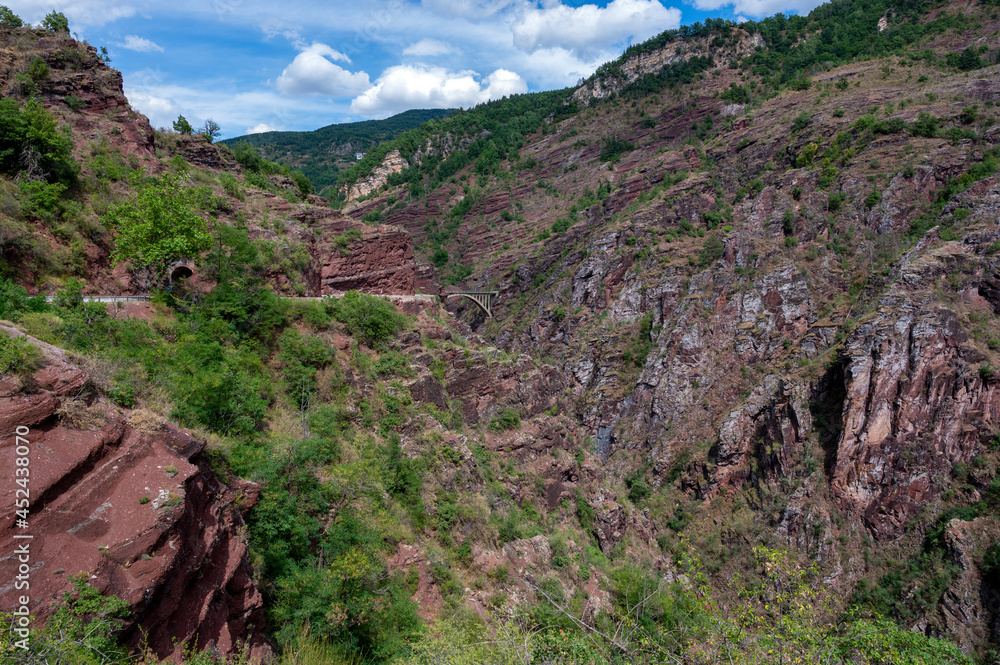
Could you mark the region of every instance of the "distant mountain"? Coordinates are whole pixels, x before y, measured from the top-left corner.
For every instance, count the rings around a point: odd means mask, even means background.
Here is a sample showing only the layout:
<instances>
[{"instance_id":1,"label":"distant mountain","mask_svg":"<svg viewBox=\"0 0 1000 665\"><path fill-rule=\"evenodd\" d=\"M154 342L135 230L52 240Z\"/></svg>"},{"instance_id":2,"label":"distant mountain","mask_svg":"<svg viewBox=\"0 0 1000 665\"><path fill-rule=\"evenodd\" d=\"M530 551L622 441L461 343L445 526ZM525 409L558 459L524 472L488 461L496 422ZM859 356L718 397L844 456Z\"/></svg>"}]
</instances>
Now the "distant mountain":
<instances>
[{"instance_id":1,"label":"distant mountain","mask_svg":"<svg viewBox=\"0 0 1000 665\"><path fill-rule=\"evenodd\" d=\"M417 127L429 120L444 117L452 113L453 109L420 109L406 111L383 120L373 120L331 125L312 131L274 131L235 137L220 142L231 146L242 141L250 143L267 159L301 170L321 192L326 188L336 183L339 174L357 161L356 153L364 153L383 142L391 140L406 131Z\"/></svg>"}]
</instances>

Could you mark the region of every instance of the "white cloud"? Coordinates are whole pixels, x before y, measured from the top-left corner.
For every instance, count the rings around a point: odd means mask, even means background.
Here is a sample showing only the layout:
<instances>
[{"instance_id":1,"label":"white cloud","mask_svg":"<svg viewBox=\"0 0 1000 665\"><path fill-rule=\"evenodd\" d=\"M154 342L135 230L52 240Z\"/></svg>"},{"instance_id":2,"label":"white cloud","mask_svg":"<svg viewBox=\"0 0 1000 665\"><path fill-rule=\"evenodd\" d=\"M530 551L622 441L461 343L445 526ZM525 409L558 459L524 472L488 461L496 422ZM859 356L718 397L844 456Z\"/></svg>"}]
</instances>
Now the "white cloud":
<instances>
[{"instance_id":1,"label":"white cloud","mask_svg":"<svg viewBox=\"0 0 1000 665\"><path fill-rule=\"evenodd\" d=\"M277 36L281 36L288 40L299 50L303 50L308 47L306 42L302 39L299 28L275 17L267 17L259 26L260 30L264 33L265 40L269 40Z\"/></svg>"},{"instance_id":2,"label":"white cloud","mask_svg":"<svg viewBox=\"0 0 1000 665\"><path fill-rule=\"evenodd\" d=\"M483 18L491 16L514 4L514 0L422 0L422 6L437 14L451 18L455 17L470 18Z\"/></svg>"},{"instance_id":3,"label":"white cloud","mask_svg":"<svg viewBox=\"0 0 1000 665\"><path fill-rule=\"evenodd\" d=\"M422 57L426 57L442 55L454 53L455 49L448 44L438 40L430 38L426 38L405 48L402 52L403 55Z\"/></svg>"},{"instance_id":4,"label":"white cloud","mask_svg":"<svg viewBox=\"0 0 1000 665\"><path fill-rule=\"evenodd\" d=\"M212 118L221 125L223 137L229 137L256 130L267 131L285 129L291 127L298 129L312 129L329 123L330 114L347 112L346 103L342 106L333 105L328 98L308 97L291 101L273 90L259 89L247 92L221 82L195 87L165 82L154 76L144 76L140 73L125 75L125 94L134 109L146 115L154 127L170 127L181 113L195 127L201 126L207 118Z\"/></svg>"},{"instance_id":5,"label":"white cloud","mask_svg":"<svg viewBox=\"0 0 1000 665\"><path fill-rule=\"evenodd\" d=\"M278 131L273 127L265 123L258 123L256 126L250 127L246 129L246 135L255 134L269 132L274 131Z\"/></svg>"},{"instance_id":6,"label":"white cloud","mask_svg":"<svg viewBox=\"0 0 1000 665\"><path fill-rule=\"evenodd\" d=\"M746 15L739 17L745 20L745 16L760 18L772 15L778 12L788 12L793 11L804 15L824 2L826 0L694 0L695 7L701 10L713 11L725 6L732 6L732 11L737 14Z\"/></svg>"},{"instance_id":7,"label":"white cloud","mask_svg":"<svg viewBox=\"0 0 1000 665\"><path fill-rule=\"evenodd\" d=\"M641 40L680 25L681 11L675 8L666 8L657 0L614 0L603 8L590 4L574 7L558 4L526 10L511 27L515 46L523 51L530 52L540 48L562 47L581 57L590 57L597 51L630 38Z\"/></svg>"},{"instance_id":8,"label":"white cloud","mask_svg":"<svg viewBox=\"0 0 1000 665\"><path fill-rule=\"evenodd\" d=\"M139 52L163 52L164 49L153 41L134 35L126 35L124 43L119 44L123 48Z\"/></svg>"},{"instance_id":9,"label":"white cloud","mask_svg":"<svg viewBox=\"0 0 1000 665\"><path fill-rule=\"evenodd\" d=\"M153 91L132 89L125 87L125 95L132 107L146 115L154 127L169 127L180 113L180 107L174 100Z\"/></svg>"},{"instance_id":10,"label":"white cloud","mask_svg":"<svg viewBox=\"0 0 1000 665\"><path fill-rule=\"evenodd\" d=\"M335 97L350 95L369 88L371 84L366 72L352 73L335 64L330 60L351 62L347 56L325 44L315 42L299 53L277 79L276 84L279 91L285 94L294 96L312 94L318 94Z\"/></svg>"},{"instance_id":11,"label":"white cloud","mask_svg":"<svg viewBox=\"0 0 1000 665\"><path fill-rule=\"evenodd\" d=\"M445 68L408 65L399 65L385 70L374 86L354 99L351 104L352 112L370 116L384 115L414 108L438 108L469 107L487 101L527 91L527 84L517 73L500 68L477 82L473 71L449 72Z\"/></svg>"},{"instance_id":12,"label":"white cloud","mask_svg":"<svg viewBox=\"0 0 1000 665\"><path fill-rule=\"evenodd\" d=\"M36 0L8 0L3 3L26 22L37 25L49 11L59 11L67 17L72 32L80 32L81 27L92 26L100 26L117 20L135 15L136 9L130 3L111 0L54 0L44 4Z\"/></svg>"}]
</instances>

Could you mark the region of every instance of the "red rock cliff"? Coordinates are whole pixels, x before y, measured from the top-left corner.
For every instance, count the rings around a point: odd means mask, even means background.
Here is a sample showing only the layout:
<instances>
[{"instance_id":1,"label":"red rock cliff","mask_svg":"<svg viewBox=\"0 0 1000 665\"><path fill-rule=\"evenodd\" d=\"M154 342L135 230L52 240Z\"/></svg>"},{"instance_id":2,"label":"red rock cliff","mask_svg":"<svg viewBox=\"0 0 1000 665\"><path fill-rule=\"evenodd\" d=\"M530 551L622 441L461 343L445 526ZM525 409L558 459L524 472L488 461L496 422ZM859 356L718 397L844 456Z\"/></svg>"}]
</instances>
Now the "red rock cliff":
<instances>
[{"instance_id":1,"label":"red rock cliff","mask_svg":"<svg viewBox=\"0 0 1000 665\"><path fill-rule=\"evenodd\" d=\"M97 396L86 372L72 364L65 351L36 341L44 353L44 366L27 379L0 376L0 553L6 581L16 575L11 553L24 540L14 536L30 534L30 608L37 620L45 620L62 594L71 589L70 575L85 574L91 586L124 599L132 610L123 639L136 648L143 642L160 657L177 657L184 643L196 640L201 648L213 644L221 654L233 653L246 641L257 658L270 651L260 631L263 623L261 594L253 583L243 531L243 514L255 503L260 487L240 480L225 484L213 473L203 452L204 443L175 427L137 413L126 414ZM26 530L15 523L16 428L28 428L30 513ZM13 608L20 592L8 583L0 587L0 607ZM0 334L21 334L2 325Z\"/></svg>"}]
</instances>

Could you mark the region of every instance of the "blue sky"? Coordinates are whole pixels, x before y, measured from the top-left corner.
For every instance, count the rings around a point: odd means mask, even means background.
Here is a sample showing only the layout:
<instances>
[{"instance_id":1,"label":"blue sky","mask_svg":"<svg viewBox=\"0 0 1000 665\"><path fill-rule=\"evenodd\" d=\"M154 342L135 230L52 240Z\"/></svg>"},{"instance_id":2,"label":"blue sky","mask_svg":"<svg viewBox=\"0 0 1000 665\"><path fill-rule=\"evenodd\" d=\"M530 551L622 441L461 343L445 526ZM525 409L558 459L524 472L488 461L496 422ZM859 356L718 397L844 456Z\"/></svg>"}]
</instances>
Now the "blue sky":
<instances>
[{"instance_id":1,"label":"blue sky","mask_svg":"<svg viewBox=\"0 0 1000 665\"><path fill-rule=\"evenodd\" d=\"M75 36L110 50L112 65L123 73L126 94L135 109L145 113L156 127L168 126L181 113L196 127L210 117L221 125L224 138L266 130L308 130L335 123L385 117L409 108L466 107L509 94L565 87L592 73L598 65L616 57L628 44L642 41L666 29L714 17L733 19L758 18L779 12L806 12L821 3L817 0L692 0L667 4L658 0L604 0L598 3L569 0L367 0L363 2L279 2L259 0L178 0L171 2L135 0L6 0L9 7L25 20L36 24L51 9L65 13Z\"/></svg>"}]
</instances>

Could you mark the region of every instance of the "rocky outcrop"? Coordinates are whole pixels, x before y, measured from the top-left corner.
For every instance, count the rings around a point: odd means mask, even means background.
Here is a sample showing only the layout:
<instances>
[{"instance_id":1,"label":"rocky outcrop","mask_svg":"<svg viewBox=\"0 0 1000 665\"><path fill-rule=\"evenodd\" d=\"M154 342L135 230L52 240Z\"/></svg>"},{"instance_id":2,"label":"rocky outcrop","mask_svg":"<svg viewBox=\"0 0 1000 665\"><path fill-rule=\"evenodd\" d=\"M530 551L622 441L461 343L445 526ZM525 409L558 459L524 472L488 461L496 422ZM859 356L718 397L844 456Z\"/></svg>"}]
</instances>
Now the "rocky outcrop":
<instances>
[{"instance_id":1,"label":"rocky outcrop","mask_svg":"<svg viewBox=\"0 0 1000 665\"><path fill-rule=\"evenodd\" d=\"M56 111L75 133L95 138L99 136L125 153L144 158L153 158L154 134L147 117L133 110L123 92L121 73L108 67L101 59L93 46L77 42L68 35L25 27L17 29L0 29L0 87L6 96L25 95L17 75L23 73L32 59L41 58L48 66L48 73L36 82L37 92L46 106Z\"/></svg>"},{"instance_id":2,"label":"rocky outcrop","mask_svg":"<svg viewBox=\"0 0 1000 665\"><path fill-rule=\"evenodd\" d=\"M225 146L214 144L199 134L190 136L176 136L176 150L188 163L207 168L218 170L235 170L239 167L234 156ZM290 189L295 189L289 178Z\"/></svg>"},{"instance_id":3,"label":"rocky outcrop","mask_svg":"<svg viewBox=\"0 0 1000 665\"><path fill-rule=\"evenodd\" d=\"M762 478L774 478L788 473L794 458L798 457L812 427L812 418L809 409L809 388L800 384L788 383L773 375L756 388L742 407L732 412L720 430L716 456L717 462L712 484L705 497L715 496L722 487L731 486L739 487L748 480L755 482Z\"/></svg>"},{"instance_id":4,"label":"rocky outcrop","mask_svg":"<svg viewBox=\"0 0 1000 665\"><path fill-rule=\"evenodd\" d=\"M662 48L639 52L625 58L615 75L605 76L596 75L589 81L580 86L573 94L573 100L586 104L595 99L603 99L617 94L622 88L644 76L656 74L664 68L690 59L696 56L709 56L715 58L717 64L727 63L732 60L745 57L759 47L764 47L765 43L760 33L749 34L741 30L735 30L736 37L731 39L729 44L720 47L711 44L708 38L668 42Z\"/></svg>"},{"instance_id":5,"label":"rocky outcrop","mask_svg":"<svg viewBox=\"0 0 1000 665\"><path fill-rule=\"evenodd\" d=\"M944 533L944 542L950 561L956 565L958 570L942 599L941 614L948 631L964 644L986 644L991 638L996 639L997 620L1000 615L1000 596L993 580L987 578L986 572L995 576L997 571L984 571L980 564L987 549L997 541L1000 531L995 520L978 518L971 521L954 519L949 522ZM915 628L921 629L926 627L926 621L921 621Z\"/></svg>"},{"instance_id":6,"label":"rocky outcrop","mask_svg":"<svg viewBox=\"0 0 1000 665\"><path fill-rule=\"evenodd\" d=\"M347 201L353 201L366 196L378 190L387 184L389 176L400 172L409 167L408 162L403 158L398 150L394 149L387 154L380 165L374 168L370 174L347 188L346 195Z\"/></svg>"},{"instance_id":7,"label":"rocky outcrop","mask_svg":"<svg viewBox=\"0 0 1000 665\"><path fill-rule=\"evenodd\" d=\"M44 354L44 366L25 380L8 375L0 379L0 454L5 471L0 480L0 546L5 567L15 570L11 552L30 535L30 611L42 623L71 586L70 576L82 575L98 591L124 599L130 611L121 638L135 648L146 646L161 658L178 657L187 642L201 649L211 646L221 654L234 654L246 645L257 660L270 652L261 632L263 625L262 596L253 582L242 516L255 503L260 487L246 481L222 482L213 472L199 440L145 412L124 413L96 395L85 372L74 365L64 351L36 341ZM15 459L25 457L17 445L28 447L30 507L26 525L15 522ZM22 592L6 582L0 589L0 603L11 609ZM2 325L0 334L19 335L17 331ZM27 435L15 440L18 431Z\"/></svg>"},{"instance_id":8,"label":"rocky outcrop","mask_svg":"<svg viewBox=\"0 0 1000 665\"><path fill-rule=\"evenodd\" d=\"M837 445L831 483L837 502L848 511L863 514L867 526L877 538L891 538L899 535L910 517L940 490L940 480L947 477L954 463L970 461L980 443L980 432L988 432L1000 422L1000 386L989 371L980 371L986 356L972 344L955 311L944 304L912 295L934 285L943 275L965 268L974 280L959 295L970 307L989 310L991 305L979 295L976 279L978 261L974 253L959 243L950 243L903 261L899 283L882 298L875 318L863 324L850 336L845 353L845 398L843 410L843 431Z\"/></svg>"},{"instance_id":9,"label":"rocky outcrop","mask_svg":"<svg viewBox=\"0 0 1000 665\"><path fill-rule=\"evenodd\" d=\"M313 226L315 240L310 250L319 264L318 295L341 293L354 289L380 295L413 295L417 270L412 241L408 233L397 227L385 225L365 226L343 217L333 217Z\"/></svg>"}]
</instances>

